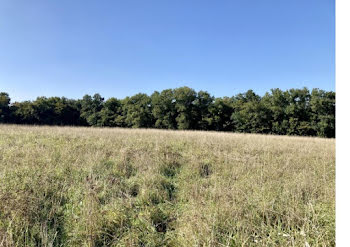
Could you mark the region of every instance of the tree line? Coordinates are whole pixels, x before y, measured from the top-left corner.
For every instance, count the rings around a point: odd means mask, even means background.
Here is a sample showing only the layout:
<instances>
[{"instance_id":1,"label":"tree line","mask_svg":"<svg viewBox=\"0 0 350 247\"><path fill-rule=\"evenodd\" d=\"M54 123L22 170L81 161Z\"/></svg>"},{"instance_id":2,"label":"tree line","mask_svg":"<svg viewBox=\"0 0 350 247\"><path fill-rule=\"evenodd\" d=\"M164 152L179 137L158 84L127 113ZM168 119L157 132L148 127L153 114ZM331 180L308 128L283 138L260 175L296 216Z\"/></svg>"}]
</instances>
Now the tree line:
<instances>
[{"instance_id":1,"label":"tree line","mask_svg":"<svg viewBox=\"0 0 350 247\"><path fill-rule=\"evenodd\" d=\"M0 123L48 125L104 126L115 127L150 128L192 130L208 130L289 135L335 137L335 92L314 89L310 92L307 88L286 90L272 89L262 97L250 90L231 97L214 97L205 91L197 92L187 86L174 89L167 89L160 92L156 91L151 95L141 93L122 99L118 99L113 97L106 100L99 94L92 95L86 95L81 99L76 100L63 97L38 97L35 101L12 102L8 93L0 92Z\"/></svg>"}]
</instances>

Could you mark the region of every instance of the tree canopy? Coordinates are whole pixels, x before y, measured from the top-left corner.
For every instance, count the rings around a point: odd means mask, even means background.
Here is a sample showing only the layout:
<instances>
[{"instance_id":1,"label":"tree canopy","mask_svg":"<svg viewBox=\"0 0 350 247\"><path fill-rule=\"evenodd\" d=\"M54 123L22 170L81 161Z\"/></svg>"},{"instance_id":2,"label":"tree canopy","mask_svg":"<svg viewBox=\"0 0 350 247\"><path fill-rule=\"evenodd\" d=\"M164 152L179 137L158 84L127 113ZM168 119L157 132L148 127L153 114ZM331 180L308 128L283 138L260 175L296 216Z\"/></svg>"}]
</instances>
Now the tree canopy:
<instances>
[{"instance_id":1,"label":"tree canopy","mask_svg":"<svg viewBox=\"0 0 350 247\"><path fill-rule=\"evenodd\" d=\"M151 128L193 130L208 130L289 135L335 137L335 92L314 89L310 92L307 88L286 90L272 89L263 96L259 96L252 90L229 97L215 97L204 91L197 92L189 87L181 87L174 89L168 89L148 95L141 93L122 99L112 98L105 100L100 94L86 95L81 99L76 100L63 97L39 97L35 100L11 103L10 96L4 92L0 92L0 123L53 125L100 126L140 128Z\"/></svg>"}]
</instances>

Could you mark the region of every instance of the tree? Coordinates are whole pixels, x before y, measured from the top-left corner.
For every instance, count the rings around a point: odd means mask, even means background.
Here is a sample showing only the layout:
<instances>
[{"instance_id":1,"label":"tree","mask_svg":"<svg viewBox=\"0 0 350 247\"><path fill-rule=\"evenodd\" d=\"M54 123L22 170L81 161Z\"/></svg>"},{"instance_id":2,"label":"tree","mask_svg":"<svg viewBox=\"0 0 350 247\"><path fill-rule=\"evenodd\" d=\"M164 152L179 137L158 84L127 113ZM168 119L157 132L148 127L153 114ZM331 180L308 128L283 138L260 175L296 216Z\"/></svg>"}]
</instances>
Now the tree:
<instances>
[{"instance_id":1,"label":"tree","mask_svg":"<svg viewBox=\"0 0 350 247\"><path fill-rule=\"evenodd\" d=\"M85 95L81 101L81 118L85 120L90 126L102 126L101 119L100 111L101 111L103 107L104 99L100 94L94 94L93 98L89 95Z\"/></svg>"},{"instance_id":2,"label":"tree","mask_svg":"<svg viewBox=\"0 0 350 247\"><path fill-rule=\"evenodd\" d=\"M53 125L57 125L59 121L58 117L55 113L55 108L56 102L60 99L57 97L49 98L43 97L39 97L33 102L33 106L35 111L36 123L38 124Z\"/></svg>"},{"instance_id":3,"label":"tree","mask_svg":"<svg viewBox=\"0 0 350 247\"><path fill-rule=\"evenodd\" d=\"M208 119L209 129L218 131L222 130L225 131L232 131L233 129L233 124L231 120L231 116L233 112L232 99L228 97L224 97L222 98L216 98L214 99L212 104L209 105L209 109L208 109L210 116Z\"/></svg>"},{"instance_id":4,"label":"tree","mask_svg":"<svg viewBox=\"0 0 350 247\"><path fill-rule=\"evenodd\" d=\"M196 98L193 103L195 112L197 113L193 115L196 117L195 121L196 123L194 127L195 129L206 130L210 129L212 121L210 111L210 109L212 106L214 99L208 92L204 91L199 91Z\"/></svg>"},{"instance_id":5,"label":"tree","mask_svg":"<svg viewBox=\"0 0 350 247\"><path fill-rule=\"evenodd\" d=\"M310 121L311 114L310 101L310 94L307 88L301 89L291 89L287 91L288 101L288 105L286 108L286 114L287 114L286 118L289 122L289 126L286 134L293 135L301 135L305 136L310 135L315 135L316 132Z\"/></svg>"},{"instance_id":6,"label":"tree","mask_svg":"<svg viewBox=\"0 0 350 247\"><path fill-rule=\"evenodd\" d=\"M155 121L155 127L158 128L172 129L176 129L177 125L176 120L176 116L177 114L175 106L175 100L174 91L171 89L168 89L164 90L160 93L156 91L151 95L152 113L153 117Z\"/></svg>"},{"instance_id":7,"label":"tree","mask_svg":"<svg viewBox=\"0 0 350 247\"><path fill-rule=\"evenodd\" d=\"M269 110L261 101L261 97L256 94L251 90L249 90L243 94L238 94L234 99L233 106L234 104L234 111L231 117L232 122L233 120L234 129L239 132L254 133L270 133L271 128L270 123L271 123L270 118L271 115Z\"/></svg>"},{"instance_id":8,"label":"tree","mask_svg":"<svg viewBox=\"0 0 350 247\"><path fill-rule=\"evenodd\" d=\"M103 107L100 113L101 120L100 122L102 126L108 126L113 127L118 126L122 127L125 125L123 121L119 121L121 120L122 112L122 106L120 100L119 100L115 98L110 98L105 102Z\"/></svg>"},{"instance_id":9,"label":"tree","mask_svg":"<svg viewBox=\"0 0 350 247\"><path fill-rule=\"evenodd\" d=\"M56 124L63 125L83 125L84 123L82 119L80 117L80 104L75 100L68 99L64 97L60 98L58 98L57 102L56 100L54 111L57 117L57 121Z\"/></svg>"},{"instance_id":10,"label":"tree","mask_svg":"<svg viewBox=\"0 0 350 247\"><path fill-rule=\"evenodd\" d=\"M22 102L16 102L11 106L11 110L13 117L13 119L14 123L23 124L36 124L38 123L38 119L36 115L37 114L33 104L31 101L24 101Z\"/></svg>"},{"instance_id":11,"label":"tree","mask_svg":"<svg viewBox=\"0 0 350 247\"><path fill-rule=\"evenodd\" d=\"M10 99L9 94L4 92L0 92L0 123L4 123L9 121L10 115Z\"/></svg>"},{"instance_id":12,"label":"tree","mask_svg":"<svg viewBox=\"0 0 350 247\"><path fill-rule=\"evenodd\" d=\"M205 91L196 91L188 87L181 87L174 89L167 89L160 92L155 91L150 97L142 93L120 100L112 97L106 101L98 93L93 96L86 95L81 99L75 100L62 97L39 97L33 101L16 102L10 105L10 96L6 93L0 93L0 123L36 124L57 125L79 125L120 127L147 128L151 127L169 129L190 129L228 131L251 133L264 133L328 137L335 137L335 92L329 92L314 88L311 93L307 88L285 90L273 89L262 97L250 90L232 97L215 98Z\"/></svg>"},{"instance_id":13,"label":"tree","mask_svg":"<svg viewBox=\"0 0 350 247\"><path fill-rule=\"evenodd\" d=\"M263 97L261 102L266 106L271 115L271 133L276 134L283 135L287 134L288 128L289 126L289 122L287 118L286 110L285 110L289 104L288 99L288 94L277 88L278 89L272 89L271 91L271 95L270 93L266 93Z\"/></svg>"},{"instance_id":14,"label":"tree","mask_svg":"<svg viewBox=\"0 0 350 247\"><path fill-rule=\"evenodd\" d=\"M176 118L177 126L178 129L194 129L196 125L195 122L196 116L197 118L196 113L194 107L194 102L196 99L196 93L194 90L187 87L181 87L174 90L174 99L175 107L177 114Z\"/></svg>"},{"instance_id":15,"label":"tree","mask_svg":"<svg viewBox=\"0 0 350 247\"><path fill-rule=\"evenodd\" d=\"M323 90L313 89L311 93L310 108L311 106L311 122L318 136L325 137L335 137L335 92L326 92Z\"/></svg>"},{"instance_id":16,"label":"tree","mask_svg":"<svg viewBox=\"0 0 350 247\"><path fill-rule=\"evenodd\" d=\"M150 127L154 126L153 123L152 111L151 104L151 99L148 95L140 93L131 97L127 97L127 98L123 100L123 113L125 117L125 122L128 127L136 128L145 127Z\"/></svg>"}]
</instances>

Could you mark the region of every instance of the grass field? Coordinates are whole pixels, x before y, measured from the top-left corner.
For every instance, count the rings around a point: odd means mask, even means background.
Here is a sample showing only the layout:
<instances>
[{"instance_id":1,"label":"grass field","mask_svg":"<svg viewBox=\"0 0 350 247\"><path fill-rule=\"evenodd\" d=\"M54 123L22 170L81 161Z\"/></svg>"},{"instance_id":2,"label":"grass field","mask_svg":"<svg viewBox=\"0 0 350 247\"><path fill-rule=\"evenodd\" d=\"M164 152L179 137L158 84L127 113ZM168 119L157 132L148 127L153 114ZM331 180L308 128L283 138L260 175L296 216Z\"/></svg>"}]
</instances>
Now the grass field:
<instances>
[{"instance_id":1,"label":"grass field","mask_svg":"<svg viewBox=\"0 0 350 247\"><path fill-rule=\"evenodd\" d=\"M204 246L335 246L335 139L330 139L208 132L129 129L54 127L40 127L0 125L0 246Z\"/></svg>"}]
</instances>

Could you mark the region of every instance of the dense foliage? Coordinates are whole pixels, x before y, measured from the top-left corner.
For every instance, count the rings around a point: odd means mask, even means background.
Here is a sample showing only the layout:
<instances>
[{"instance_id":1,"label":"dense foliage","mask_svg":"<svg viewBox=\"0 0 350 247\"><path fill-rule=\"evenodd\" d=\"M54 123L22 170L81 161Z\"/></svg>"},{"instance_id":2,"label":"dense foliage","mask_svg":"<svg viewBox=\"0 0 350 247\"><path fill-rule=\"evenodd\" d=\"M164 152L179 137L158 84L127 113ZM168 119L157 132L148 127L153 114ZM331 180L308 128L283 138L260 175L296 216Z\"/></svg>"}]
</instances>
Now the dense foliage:
<instances>
[{"instance_id":1,"label":"dense foliage","mask_svg":"<svg viewBox=\"0 0 350 247\"><path fill-rule=\"evenodd\" d=\"M9 94L0 92L0 123L60 125L104 126L117 127L179 129L230 131L249 133L257 133L330 137L335 137L335 92L314 89L310 92L307 88L285 90L273 89L262 97L250 90L232 97L215 98L205 91L196 91L187 87L168 89L161 92L156 91L150 96L140 93L124 99L111 98L106 100L98 94L92 96L86 95L81 99L77 100L55 97L39 97L33 101L16 102L11 104Z\"/></svg>"}]
</instances>

